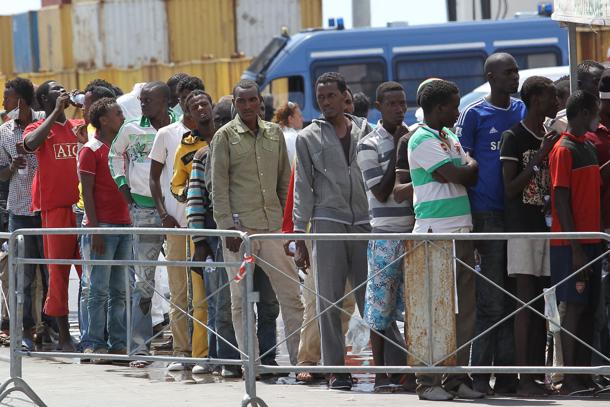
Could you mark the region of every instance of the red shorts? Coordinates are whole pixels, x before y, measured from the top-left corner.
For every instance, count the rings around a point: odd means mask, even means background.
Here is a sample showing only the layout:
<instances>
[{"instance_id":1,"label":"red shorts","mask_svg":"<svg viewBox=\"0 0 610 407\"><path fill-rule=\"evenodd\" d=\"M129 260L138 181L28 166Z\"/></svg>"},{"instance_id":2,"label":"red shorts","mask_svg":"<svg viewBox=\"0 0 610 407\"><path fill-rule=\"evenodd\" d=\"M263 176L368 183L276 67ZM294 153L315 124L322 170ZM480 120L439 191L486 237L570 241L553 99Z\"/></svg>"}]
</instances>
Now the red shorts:
<instances>
[{"instance_id":1,"label":"red shorts","mask_svg":"<svg viewBox=\"0 0 610 407\"><path fill-rule=\"evenodd\" d=\"M52 264L48 265L49 277L48 291L44 307L44 313L49 316L58 317L63 316L67 316L69 312L68 305L68 290L70 270L71 266ZM80 259L80 255L76 235L43 235L44 253L46 259ZM76 228L76 218L71 208L64 207L54 209L41 211L42 228ZM77 272L80 278L81 272L81 266L76 266Z\"/></svg>"}]
</instances>

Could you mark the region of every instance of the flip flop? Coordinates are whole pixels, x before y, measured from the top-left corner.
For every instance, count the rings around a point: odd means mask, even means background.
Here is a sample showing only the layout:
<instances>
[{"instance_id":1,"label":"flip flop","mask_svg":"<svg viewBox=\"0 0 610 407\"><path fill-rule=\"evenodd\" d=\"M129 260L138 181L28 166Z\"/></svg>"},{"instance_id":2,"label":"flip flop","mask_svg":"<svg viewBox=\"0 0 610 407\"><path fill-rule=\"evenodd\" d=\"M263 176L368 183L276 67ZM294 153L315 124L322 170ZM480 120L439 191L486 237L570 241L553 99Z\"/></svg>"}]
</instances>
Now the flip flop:
<instances>
[{"instance_id":1,"label":"flip flop","mask_svg":"<svg viewBox=\"0 0 610 407\"><path fill-rule=\"evenodd\" d=\"M137 360L129 363L129 366L133 368L145 368L151 365L153 363L149 361Z\"/></svg>"}]
</instances>

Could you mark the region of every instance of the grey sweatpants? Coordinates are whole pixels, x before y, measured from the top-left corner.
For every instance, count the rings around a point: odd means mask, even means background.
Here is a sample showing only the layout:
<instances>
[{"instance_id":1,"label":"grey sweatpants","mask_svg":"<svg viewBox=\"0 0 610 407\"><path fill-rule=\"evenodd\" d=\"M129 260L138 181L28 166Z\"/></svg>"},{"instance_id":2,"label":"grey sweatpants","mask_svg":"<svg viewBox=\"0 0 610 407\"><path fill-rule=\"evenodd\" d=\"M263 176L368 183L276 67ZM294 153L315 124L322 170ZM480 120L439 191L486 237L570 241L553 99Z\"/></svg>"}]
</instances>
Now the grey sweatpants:
<instances>
[{"instance_id":1,"label":"grey sweatpants","mask_svg":"<svg viewBox=\"0 0 610 407\"><path fill-rule=\"evenodd\" d=\"M360 314L363 315L366 284L368 270L367 261L368 240L319 240L314 242L313 256L316 267L317 286L320 297L318 304L318 312L322 312L345 295L345 286L348 278L352 287L362 286L354 292ZM327 366L337 366L345 364L345 338L342 331L341 316L341 311L333 307L320 317L321 349L323 364ZM352 226L330 221L320 220L313 222L312 233L370 233L370 225ZM341 307L342 303L336 304Z\"/></svg>"}]
</instances>

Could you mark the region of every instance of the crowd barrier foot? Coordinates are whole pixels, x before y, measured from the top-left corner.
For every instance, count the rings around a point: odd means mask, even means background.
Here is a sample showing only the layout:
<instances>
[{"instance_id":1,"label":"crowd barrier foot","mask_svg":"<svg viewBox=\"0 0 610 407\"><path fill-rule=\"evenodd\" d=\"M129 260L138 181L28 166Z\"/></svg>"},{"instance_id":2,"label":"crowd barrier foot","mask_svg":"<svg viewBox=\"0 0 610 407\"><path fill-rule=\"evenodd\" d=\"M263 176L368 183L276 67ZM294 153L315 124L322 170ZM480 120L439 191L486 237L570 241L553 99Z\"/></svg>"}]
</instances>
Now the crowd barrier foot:
<instances>
[{"instance_id":1,"label":"crowd barrier foot","mask_svg":"<svg viewBox=\"0 0 610 407\"><path fill-rule=\"evenodd\" d=\"M26 381L19 377L7 379L0 387L0 402L6 398L10 393L15 392L20 392L24 394L29 397L34 404L39 407L48 407L27 383ZM12 385L14 387L8 387Z\"/></svg>"},{"instance_id":2,"label":"crowd barrier foot","mask_svg":"<svg viewBox=\"0 0 610 407\"><path fill-rule=\"evenodd\" d=\"M261 398L257 397L253 397L253 398L248 395L245 395L242 401L241 406L242 407L252 406L253 407L268 407L268 406Z\"/></svg>"}]
</instances>

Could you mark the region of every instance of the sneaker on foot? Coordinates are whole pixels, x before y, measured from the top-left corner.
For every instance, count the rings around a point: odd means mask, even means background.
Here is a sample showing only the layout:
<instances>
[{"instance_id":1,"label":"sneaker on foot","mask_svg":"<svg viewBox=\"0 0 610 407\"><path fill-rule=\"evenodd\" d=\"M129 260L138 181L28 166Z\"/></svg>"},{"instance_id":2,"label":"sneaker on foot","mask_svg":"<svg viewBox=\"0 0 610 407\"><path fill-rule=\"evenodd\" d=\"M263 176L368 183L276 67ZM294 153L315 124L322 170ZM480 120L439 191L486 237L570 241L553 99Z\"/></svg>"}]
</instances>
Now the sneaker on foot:
<instances>
[{"instance_id":1,"label":"sneaker on foot","mask_svg":"<svg viewBox=\"0 0 610 407\"><path fill-rule=\"evenodd\" d=\"M418 395L420 400L437 401L446 401L453 400L454 396L450 393L446 391L440 386L433 386L426 389Z\"/></svg>"},{"instance_id":2,"label":"sneaker on foot","mask_svg":"<svg viewBox=\"0 0 610 407\"><path fill-rule=\"evenodd\" d=\"M170 371L181 371L185 369L185 367L182 363L176 362L172 362L167 366L167 370Z\"/></svg>"},{"instance_id":3,"label":"sneaker on foot","mask_svg":"<svg viewBox=\"0 0 610 407\"><path fill-rule=\"evenodd\" d=\"M242 375L241 369L237 366L228 366L222 368L221 375L224 378L232 379L235 378L240 378Z\"/></svg>"},{"instance_id":4,"label":"sneaker on foot","mask_svg":"<svg viewBox=\"0 0 610 407\"><path fill-rule=\"evenodd\" d=\"M484 398L485 394L481 392L474 390L462 382L457 389L451 393L456 397L462 399L477 399Z\"/></svg>"},{"instance_id":5,"label":"sneaker on foot","mask_svg":"<svg viewBox=\"0 0 610 407\"><path fill-rule=\"evenodd\" d=\"M352 380L351 375L339 374L331 374L329 381L329 388L332 390L345 390L349 391L352 387Z\"/></svg>"},{"instance_id":6,"label":"sneaker on foot","mask_svg":"<svg viewBox=\"0 0 610 407\"><path fill-rule=\"evenodd\" d=\"M210 365L204 365L206 366L199 365L195 365L192 369L192 374L211 374L213 371L213 367Z\"/></svg>"}]
</instances>

